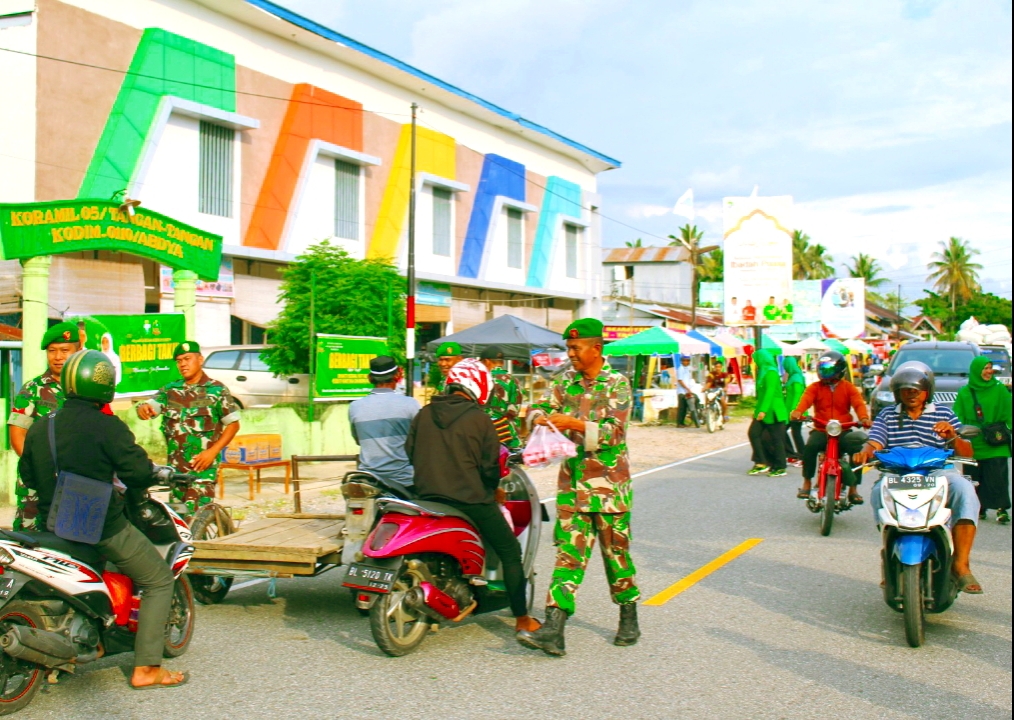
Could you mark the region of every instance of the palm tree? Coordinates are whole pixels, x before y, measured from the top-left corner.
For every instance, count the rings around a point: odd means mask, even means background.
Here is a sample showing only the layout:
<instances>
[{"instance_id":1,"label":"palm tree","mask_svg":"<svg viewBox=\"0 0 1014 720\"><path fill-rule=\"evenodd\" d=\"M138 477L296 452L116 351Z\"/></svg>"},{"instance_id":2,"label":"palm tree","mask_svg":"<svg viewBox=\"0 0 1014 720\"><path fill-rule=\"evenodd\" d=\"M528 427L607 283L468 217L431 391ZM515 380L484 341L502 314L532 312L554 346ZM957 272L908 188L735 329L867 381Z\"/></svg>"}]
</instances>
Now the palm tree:
<instances>
[{"instance_id":1,"label":"palm tree","mask_svg":"<svg viewBox=\"0 0 1014 720\"><path fill-rule=\"evenodd\" d=\"M695 225L691 226L689 223L678 229L680 232L680 237L669 234L670 241L669 246L681 246L685 243L691 246L696 246L703 237L703 231L699 230Z\"/></svg>"},{"instance_id":2,"label":"palm tree","mask_svg":"<svg viewBox=\"0 0 1014 720\"><path fill-rule=\"evenodd\" d=\"M965 301L969 299L973 293L980 290L978 271L983 269L983 265L972 262L972 258L979 254L978 250L971 247L968 242L956 237L950 237L947 242L941 241L941 251L932 254L928 267L931 271L927 279L934 282L934 287L942 293L950 296L952 314L956 311L956 303L958 299Z\"/></svg>"},{"instance_id":3,"label":"palm tree","mask_svg":"<svg viewBox=\"0 0 1014 720\"><path fill-rule=\"evenodd\" d=\"M703 282L722 282L724 279L724 254L722 249L717 249L702 256L699 264L698 273L699 280Z\"/></svg>"},{"instance_id":4,"label":"palm tree","mask_svg":"<svg viewBox=\"0 0 1014 720\"><path fill-rule=\"evenodd\" d=\"M869 255L862 253L851 258L852 266L846 265L846 269L851 278L863 278L868 289L874 290L887 282L886 278L880 276L882 269L876 259Z\"/></svg>"},{"instance_id":5,"label":"palm tree","mask_svg":"<svg viewBox=\"0 0 1014 720\"><path fill-rule=\"evenodd\" d=\"M642 248L642 240L643 239L639 238L633 241L626 241L626 247L631 248Z\"/></svg>"},{"instance_id":6,"label":"palm tree","mask_svg":"<svg viewBox=\"0 0 1014 720\"><path fill-rule=\"evenodd\" d=\"M793 279L800 280L829 278L834 275L833 264L833 257L827 253L826 248L819 244L811 245L809 236L800 230L795 230L792 235L793 253Z\"/></svg>"}]
</instances>

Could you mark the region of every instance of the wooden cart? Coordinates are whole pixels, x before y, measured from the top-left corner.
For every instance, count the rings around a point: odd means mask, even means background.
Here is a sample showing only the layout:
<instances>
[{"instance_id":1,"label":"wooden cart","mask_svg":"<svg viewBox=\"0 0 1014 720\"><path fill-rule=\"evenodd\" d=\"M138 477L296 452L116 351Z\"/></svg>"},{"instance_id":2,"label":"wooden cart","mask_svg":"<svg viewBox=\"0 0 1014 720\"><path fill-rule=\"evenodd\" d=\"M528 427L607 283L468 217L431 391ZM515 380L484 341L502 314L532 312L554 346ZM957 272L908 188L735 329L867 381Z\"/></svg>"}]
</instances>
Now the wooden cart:
<instances>
[{"instance_id":1,"label":"wooden cart","mask_svg":"<svg viewBox=\"0 0 1014 720\"><path fill-rule=\"evenodd\" d=\"M292 513L270 513L264 519L245 524L237 532L211 540L194 542L195 552L188 569L190 574L280 578L318 575L340 565L343 542L344 515Z\"/></svg>"}]
</instances>

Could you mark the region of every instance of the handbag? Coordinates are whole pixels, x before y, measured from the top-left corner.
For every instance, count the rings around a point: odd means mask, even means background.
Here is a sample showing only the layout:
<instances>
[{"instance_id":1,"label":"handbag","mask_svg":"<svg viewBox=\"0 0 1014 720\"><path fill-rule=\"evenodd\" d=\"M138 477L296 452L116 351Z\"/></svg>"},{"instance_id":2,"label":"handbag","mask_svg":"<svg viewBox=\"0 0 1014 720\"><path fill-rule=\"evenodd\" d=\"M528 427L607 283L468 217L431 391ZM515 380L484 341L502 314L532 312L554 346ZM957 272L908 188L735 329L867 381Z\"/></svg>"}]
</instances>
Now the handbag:
<instances>
[{"instance_id":1,"label":"handbag","mask_svg":"<svg viewBox=\"0 0 1014 720\"><path fill-rule=\"evenodd\" d=\"M48 440L56 478L56 486L47 519L47 529L65 540L94 545L100 541L113 490L112 484L59 469L55 444L55 416L59 413L53 413L48 419Z\"/></svg>"},{"instance_id":2,"label":"handbag","mask_svg":"<svg viewBox=\"0 0 1014 720\"><path fill-rule=\"evenodd\" d=\"M969 390L972 396L975 414L982 432L982 437L987 444L993 446L1006 446L1010 444L1011 440L1011 436L1010 431L1004 422L985 423L984 413L974 390L969 387Z\"/></svg>"}]
</instances>

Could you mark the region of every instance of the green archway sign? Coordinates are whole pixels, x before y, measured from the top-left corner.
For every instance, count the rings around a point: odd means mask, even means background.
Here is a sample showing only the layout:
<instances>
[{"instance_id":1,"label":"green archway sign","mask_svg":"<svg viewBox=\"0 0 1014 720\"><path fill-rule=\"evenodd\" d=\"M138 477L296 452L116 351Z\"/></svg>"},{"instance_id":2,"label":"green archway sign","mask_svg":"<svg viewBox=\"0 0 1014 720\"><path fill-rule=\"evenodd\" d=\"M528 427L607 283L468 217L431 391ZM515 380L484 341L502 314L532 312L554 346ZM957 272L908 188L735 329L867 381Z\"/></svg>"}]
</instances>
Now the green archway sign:
<instances>
[{"instance_id":1,"label":"green archway sign","mask_svg":"<svg viewBox=\"0 0 1014 720\"><path fill-rule=\"evenodd\" d=\"M199 229L139 206L132 215L121 208L120 202L94 199L78 199L61 201L17 204L0 204L0 245L4 259L21 259L72 252L105 250L126 252L152 259L176 269L194 271L202 280L213 281L218 279L222 249L222 237Z\"/></svg>"}]
</instances>

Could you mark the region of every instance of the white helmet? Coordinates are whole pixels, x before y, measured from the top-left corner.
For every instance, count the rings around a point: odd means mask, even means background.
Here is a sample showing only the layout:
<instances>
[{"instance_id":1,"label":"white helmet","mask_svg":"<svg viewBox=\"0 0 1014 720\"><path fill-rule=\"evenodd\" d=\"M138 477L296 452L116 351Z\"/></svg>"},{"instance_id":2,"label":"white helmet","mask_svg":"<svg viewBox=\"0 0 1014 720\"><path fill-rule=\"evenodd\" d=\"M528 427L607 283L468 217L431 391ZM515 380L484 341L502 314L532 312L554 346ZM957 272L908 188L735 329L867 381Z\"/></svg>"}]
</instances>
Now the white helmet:
<instances>
[{"instance_id":1,"label":"white helmet","mask_svg":"<svg viewBox=\"0 0 1014 720\"><path fill-rule=\"evenodd\" d=\"M492 376L488 369L478 359L468 358L459 362L450 369L446 381L446 387L448 392L459 390L464 392L479 404L484 405L488 400L492 392Z\"/></svg>"}]
</instances>

